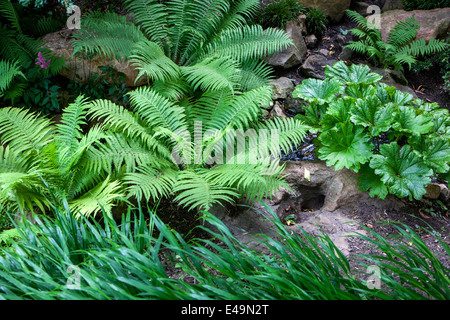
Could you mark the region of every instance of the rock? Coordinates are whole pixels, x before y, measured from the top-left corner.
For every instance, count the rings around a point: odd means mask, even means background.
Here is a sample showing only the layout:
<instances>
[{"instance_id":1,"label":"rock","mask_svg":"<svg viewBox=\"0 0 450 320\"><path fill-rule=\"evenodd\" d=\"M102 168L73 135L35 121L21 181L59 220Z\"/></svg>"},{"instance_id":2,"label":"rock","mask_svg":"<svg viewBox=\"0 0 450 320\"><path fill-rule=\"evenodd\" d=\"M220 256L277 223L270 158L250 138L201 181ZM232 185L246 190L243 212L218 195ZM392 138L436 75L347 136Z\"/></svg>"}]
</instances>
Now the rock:
<instances>
[{"instance_id":1,"label":"rock","mask_svg":"<svg viewBox=\"0 0 450 320\"><path fill-rule=\"evenodd\" d=\"M285 189L281 188L273 198L264 200L264 205L260 203L254 203L251 210L242 210L232 217L226 214L224 210L216 206L210 212L220 219L230 230L233 235L242 243L252 244L257 249L264 249L259 242L253 242L256 235L263 234L274 237L278 234L276 229L270 221L273 217L269 213L267 207L274 212L282 221L289 217L296 225L284 226L291 232L300 232L300 228L312 235L327 234L334 243L344 254L348 254L348 243L346 237L357 232L364 233L359 224L358 224L343 213L349 213L362 204L380 211L387 208L400 208L405 205L394 197L389 197L383 200L369 197L368 193L359 191L357 180L357 174L349 170L343 170L335 171L333 167L327 167L323 161L300 161L296 162L287 162L283 174L288 174L286 181L294 193ZM305 178L305 170L309 171L310 179ZM270 219L264 221L264 215Z\"/></svg>"},{"instance_id":2,"label":"rock","mask_svg":"<svg viewBox=\"0 0 450 320\"><path fill-rule=\"evenodd\" d=\"M265 59L268 64L276 67L280 67L286 69L299 65L302 61L307 51L306 43L303 37L304 27L303 19L304 15L302 15L294 21L288 21L285 32L289 34L295 45L296 46L290 46L282 51L275 54Z\"/></svg>"},{"instance_id":3,"label":"rock","mask_svg":"<svg viewBox=\"0 0 450 320\"><path fill-rule=\"evenodd\" d=\"M441 193L441 188L439 184L432 183L426 186L426 192L424 196L424 197L428 199L435 200L439 199L439 197Z\"/></svg>"},{"instance_id":4,"label":"rock","mask_svg":"<svg viewBox=\"0 0 450 320\"><path fill-rule=\"evenodd\" d=\"M325 49L321 49L320 48L319 53L325 56L328 56L329 54L329 50Z\"/></svg>"},{"instance_id":5,"label":"rock","mask_svg":"<svg viewBox=\"0 0 450 320\"><path fill-rule=\"evenodd\" d=\"M345 61L346 61L350 60L353 54L353 51L350 49L344 46L339 56L339 59Z\"/></svg>"},{"instance_id":6,"label":"rock","mask_svg":"<svg viewBox=\"0 0 450 320\"><path fill-rule=\"evenodd\" d=\"M282 99L286 99L289 94L294 90L294 85L291 79L290 79L286 77L281 77L273 81L269 84L271 84L273 88L273 100Z\"/></svg>"},{"instance_id":7,"label":"rock","mask_svg":"<svg viewBox=\"0 0 450 320\"><path fill-rule=\"evenodd\" d=\"M311 77L319 79L325 79L324 72L325 66L330 65L331 66L338 61L334 59L330 59L320 54L313 54L308 57L305 61L300 68L300 71L307 77Z\"/></svg>"},{"instance_id":8,"label":"rock","mask_svg":"<svg viewBox=\"0 0 450 320\"><path fill-rule=\"evenodd\" d=\"M347 42L346 36L342 34L338 34L336 37L336 41L340 46L344 46Z\"/></svg>"},{"instance_id":9,"label":"rock","mask_svg":"<svg viewBox=\"0 0 450 320\"><path fill-rule=\"evenodd\" d=\"M417 95L413 89L407 86L408 83L402 72L397 70L377 68L375 67L370 67L372 72L378 73L379 74L383 76L383 77L381 81L382 82L390 86L396 87L398 91L399 90L406 93L410 93L414 98L414 99L418 98Z\"/></svg>"},{"instance_id":10,"label":"rock","mask_svg":"<svg viewBox=\"0 0 450 320\"><path fill-rule=\"evenodd\" d=\"M371 14L369 10L368 11L369 6L370 5L365 2L356 2L352 4L351 9L352 10L357 12L361 15L365 17Z\"/></svg>"},{"instance_id":11,"label":"rock","mask_svg":"<svg viewBox=\"0 0 450 320\"><path fill-rule=\"evenodd\" d=\"M350 8L351 0L302 0L301 3L308 7L317 7L325 12L329 17L332 22L339 22L343 18L345 14L345 10Z\"/></svg>"},{"instance_id":12,"label":"rock","mask_svg":"<svg viewBox=\"0 0 450 320\"><path fill-rule=\"evenodd\" d=\"M443 201L443 202L448 204L450 200L450 192L448 186L444 184L439 184L440 189L440 194L439 199Z\"/></svg>"},{"instance_id":13,"label":"rock","mask_svg":"<svg viewBox=\"0 0 450 320\"><path fill-rule=\"evenodd\" d=\"M277 101L276 100L272 109L269 113L268 115L268 119L271 119L275 117L283 118L287 118L287 116L284 111L283 107L280 102Z\"/></svg>"},{"instance_id":14,"label":"rock","mask_svg":"<svg viewBox=\"0 0 450 320\"><path fill-rule=\"evenodd\" d=\"M404 7L402 1L403 0L386 0L382 8L382 11L397 9L403 9Z\"/></svg>"},{"instance_id":15,"label":"rock","mask_svg":"<svg viewBox=\"0 0 450 320\"><path fill-rule=\"evenodd\" d=\"M420 26L420 28L417 33L416 39L423 39L427 41L433 38L436 39L441 39L448 38L448 32L450 32L450 7L445 8L438 8L430 10L415 10L411 11L397 10L391 10L381 13L381 33L383 41L387 41L389 35L391 31L399 20L404 21L408 18L414 16Z\"/></svg>"},{"instance_id":16,"label":"rock","mask_svg":"<svg viewBox=\"0 0 450 320\"><path fill-rule=\"evenodd\" d=\"M307 47L311 49L316 47L318 43L318 39L317 38L313 33L305 38L305 40Z\"/></svg>"},{"instance_id":17,"label":"rock","mask_svg":"<svg viewBox=\"0 0 450 320\"><path fill-rule=\"evenodd\" d=\"M125 77L124 81L128 87L135 87L146 83L145 77L141 77L135 85L135 82L138 72L128 61L119 61L115 59L111 60L104 57L95 57L89 60L84 60L74 57L72 59L73 48L71 44L71 37L73 30L65 29L63 30L47 34L42 39L47 46L51 49L56 56L65 58L67 67L62 69L60 73L63 76L71 80L84 82L88 79L95 73L101 73L99 66L110 66L117 71L124 73Z\"/></svg>"},{"instance_id":18,"label":"rock","mask_svg":"<svg viewBox=\"0 0 450 320\"><path fill-rule=\"evenodd\" d=\"M293 116L302 112L303 108L303 107L307 105L306 101L299 98L293 98L292 95L288 95L288 96L284 101L284 109L286 113L292 116Z\"/></svg>"}]
</instances>

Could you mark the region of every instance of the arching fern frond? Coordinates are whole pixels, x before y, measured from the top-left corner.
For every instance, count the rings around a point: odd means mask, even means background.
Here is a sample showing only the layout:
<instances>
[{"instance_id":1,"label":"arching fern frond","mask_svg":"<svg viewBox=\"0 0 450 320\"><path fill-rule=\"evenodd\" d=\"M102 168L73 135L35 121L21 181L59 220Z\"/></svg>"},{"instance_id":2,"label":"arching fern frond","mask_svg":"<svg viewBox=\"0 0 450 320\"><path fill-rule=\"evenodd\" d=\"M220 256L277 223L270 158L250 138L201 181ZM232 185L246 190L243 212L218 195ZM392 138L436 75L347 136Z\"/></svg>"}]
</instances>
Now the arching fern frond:
<instances>
[{"instance_id":1,"label":"arching fern frond","mask_svg":"<svg viewBox=\"0 0 450 320\"><path fill-rule=\"evenodd\" d=\"M162 198L167 197L171 194L178 177L178 171L169 168L165 168L161 171L149 165L148 165L138 167L137 172L132 172L125 175L123 181L128 185L127 192L129 197L134 197L141 199L151 200L155 201Z\"/></svg>"},{"instance_id":2,"label":"arching fern frond","mask_svg":"<svg viewBox=\"0 0 450 320\"><path fill-rule=\"evenodd\" d=\"M240 62L250 59L259 59L284 49L293 44L292 39L284 31L273 28L264 29L258 25L253 25L251 26L245 26L241 28L225 30L217 40L208 45L204 52L204 56L210 56L217 55L223 57L229 56Z\"/></svg>"},{"instance_id":3,"label":"arching fern frond","mask_svg":"<svg viewBox=\"0 0 450 320\"><path fill-rule=\"evenodd\" d=\"M144 40L135 44L132 49L132 54L130 57L131 64L139 70L139 75L135 78L138 79L143 75L145 75L153 81L165 81L179 78L180 74L180 69L174 62L165 55L163 51L156 43L146 40Z\"/></svg>"},{"instance_id":4,"label":"arching fern frond","mask_svg":"<svg viewBox=\"0 0 450 320\"><path fill-rule=\"evenodd\" d=\"M193 66L185 67L180 67L182 73L188 82L193 86L194 90L200 89L204 91L225 90L233 91L238 88L240 80L240 76L237 63L229 57L209 57Z\"/></svg>"},{"instance_id":5,"label":"arching fern frond","mask_svg":"<svg viewBox=\"0 0 450 320\"><path fill-rule=\"evenodd\" d=\"M212 116L209 126L212 129L217 129L222 130L229 127L236 128L248 128L250 123L255 121L261 112L261 107L269 104L272 98L272 86L266 86L247 91L240 95L234 97L228 107L218 109Z\"/></svg>"},{"instance_id":6,"label":"arching fern frond","mask_svg":"<svg viewBox=\"0 0 450 320\"><path fill-rule=\"evenodd\" d=\"M130 102L134 109L139 115L140 119L145 121L146 126L155 128L158 127L163 127L172 131L183 130L187 130L185 119L184 110L173 102L162 96L159 93L152 89L147 87L141 87L128 94L130 98Z\"/></svg>"},{"instance_id":7,"label":"arching fern frond","mask_svg":"<svg viewBox=\"0 0 450 320\"><path fill-rule=\"evenodd\" d=\"M21 72L20 67L18 61L0 61L0 98L8 88L13 81L16 76L20 76L26 79L25 75Z\"/></svg>"},{"instance_id":8,"label":"arching fern frond","mask_svg":"<svg viewBox=\"0 0 450 320\"><path fill-rule=\"evenodd\" d=\"M80 197L76 199L69 202L72 212L76 212L76 216L85 215L95 215L103 210L107 215L111 216L111 209L115 201L121 198L123 199L125 195L121 188L121 184L117 181L112 181L108 178L100 183Z\"/></svg>"},{"instance_id":9,"label":"arching fern frond","mask_svg":"<svg viewBox=\"0 0 450 320\"><path fill-rule=\"evenodd\" d=\"M138 42L146 39L141 30L131 22L126 21L126 17L111 13L108 13L101 17L94 14L84 16L82 28L78 32L73 35L74 39L72 43L74 48L72 56L79 52L83 52L89 54L97 54L105 56L110 59L115 58L119 60L127 59L131 54L131 50L134 44Z\"/></svg>"},{"instance_id":10,"label":"arching fern frond","mask_svg":"<svg viewBox=\"0 0 450 320\"><path fill-rule=\"evenodd\" d=\"M2 16L6 18L12 27L16 31L19 33L23 33L22 32L19 21L19 17L11 1L5 0L0 0L0 16Z\"/></svg>"},{"instance_id":11,"label":"arching fern frond","mask_svg":"<svg viewBox=\"0 0 450 320\"><path fill-rule=\"evenodd\" d=\"M7 107L0 109L0 139L3 144L7 144L17 152L21 152L33 149L38 150L52 141L56 130L50 125L50 119L39 117L35 114L23 109Z\"/></svg>"},{"instance_id":12,"label":"arching fern frond","mask_svg":"<svg viewBox=\"0 0 450 320\"><path fill-rule=\"evenodd\" d=\"M168 25L167 18L168 13L166 7L157 0L125 0L124 2L125 8L129 11L134 13L134 18L142 30L149 40L156 43L161 46L163 39L167 37L168 32L166 26Z\"/></svg>"},{"instance_id":13,"label":"arching fern frond","mask_svg":"<svg viewBox=\"0 0 450 320\"><path fill-rule=\"evenodd\" d=\"M181 205L187 207L192 210L197 208L201 210L207 210L214 204L223 204L224 202L233 203L239 195L235 189L225 187L210 180L206 177L206 173L208 173L209 169L200 169L198 170L188 170L180 171L177 182L175 185L173 190L177 195L174 200L178 202Z\"/></svg>"}]
</instances>

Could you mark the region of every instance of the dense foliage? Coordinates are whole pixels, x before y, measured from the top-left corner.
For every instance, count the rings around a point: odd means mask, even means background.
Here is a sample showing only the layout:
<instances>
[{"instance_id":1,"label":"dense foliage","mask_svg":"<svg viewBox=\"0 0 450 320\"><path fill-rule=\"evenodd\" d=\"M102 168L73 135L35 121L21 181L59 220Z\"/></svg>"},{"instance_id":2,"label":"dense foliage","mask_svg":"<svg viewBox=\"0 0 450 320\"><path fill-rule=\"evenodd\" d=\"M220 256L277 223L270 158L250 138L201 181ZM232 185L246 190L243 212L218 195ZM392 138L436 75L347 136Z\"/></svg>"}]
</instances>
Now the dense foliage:
<instances>
[{"instance_id":1,"label":"dense foliage","mask_svg":"<svg viewBox=\"0 0 450 320\"><path fill-rule=\"evenodd\" d=\"M429 0L425 1L421 0L402 0L403 5L405 10L427 10L437 8L442 8L449 7L450 5L450 0Z\"/></svg>"},{"instance_id":2,"label":"dense foliage","mask_svg":"<svg viewBox=\"0 0 450 320\"><path fill-rule=\"evenodd\" d=\"M306 18L306 26L309 33L314 34L320 37L325 32L328 25L328 17L321 9L314 7L304 7L299 0L277 0L260 7L255 16L254 20L265 28L271 27L284 29L288 21L295 21L300 14L305 14Z\"/></svg>"},{"instance_id":3,"label":"dense foliage","mask_svg":"<svg viewBox=\"0 0 450 320\"><path fill-rule=\"evenodd\" d=\"M296 232L287 229L272 210L268 216L279 234L275 239L267 236L255 240L263 249L263 253L237 240L221 221L206 212L203 218L216 228L199 227L216 239L195 239L188 243L175 231L171 230L152 212L148 224L142 212L128 211L119 224L105 216L102 224L84 219L74 219L74 213L68 210L55 212L55 219L41 218L36 226L26 222L19 226L17 235L21 240L9 248L0 249L0 299L35 299L39 300L58 299L105 299L118 300L142 299L229 300L234 299L249 300L304 299L308 300L341 299L365 300L370 299L450 299L449 270L438 260L414 231L408 227L399 225L396 229L406 240L384 239L371 230L367 230L371 237L362 236L378 250L379 254L359 256L355 263L362 268L359 272L352 268L349 260L327 236L312 236L300 229ZM379 284L370 282L374 268L379 268ZM450 248L438 235L432 234L446 250L446 255L450 255Z\"/></svg>"},{"instance_id":4,"label":"dense foliage","mask_svg":"<svg viewBox=\"0 0 450 320\"><path fill-rule=\"evenodd\" d=\"M416 34L420 27L414 17L408 18L404 21L399 21L391 31L386 42L382 41L381 33L379 29L368 25L368 20L355 11L347 10L348 17L357 23L358 27L350 30L352 34L360 39L359 41L351 41L347 47L356 52L366 55L378 66L382 66L383 68L392 67L398 70L403 70L403 65L407 64L409 68L418 61L415 58L437 52L443 51L448 45L444 40L430 39L427 44L424 39L416 39Z\"/></svg>"},{"instance_id":5,"label":"dense foliage","mask_svg":"<svg viewBox=\"0 0 450 320\"><path fill-rule=\"evenodd\" d=\"M435 103L425 103L419 99L414 100L411 94L404 93L379 82L383 76L370 72L369 66L355 65L347 67L344 62L338 62L332 67L328 66L325 71L326 80L306 79L295 90L293 95L309 101L309 105L305 108L305 114L296 116L320 132L318 139L319 149L319 158L325 160L337 170L347 168L360 173L359 183L362 190L369 190L371 196L385 197L389 193L402 197L420 199L426 192L425 186L431 182L430 178L438 173L443 178L448 177L450 156L450 119L448 110L442 109Z\"/></svg>"},{"instance_id":6,"label":"dense foliage","mask_svg":"<svg viewBox=\"0 0 450 320\"><path fill-rule=\"evenodd\" d=\"M34 13L23 17L22 12L25 8L7 0L0 0L0 36L2 43L0 50L0 98L13 104L29 107L33 106L45 112L59 111L60 107L57 97L59 87L51 77L56 74L65 66L64 59L54 56L49 48L45 47L43 41L36 38L45 34L57 30L61 25L61 21L55 18Z\"/></svg>"}]
</instances>

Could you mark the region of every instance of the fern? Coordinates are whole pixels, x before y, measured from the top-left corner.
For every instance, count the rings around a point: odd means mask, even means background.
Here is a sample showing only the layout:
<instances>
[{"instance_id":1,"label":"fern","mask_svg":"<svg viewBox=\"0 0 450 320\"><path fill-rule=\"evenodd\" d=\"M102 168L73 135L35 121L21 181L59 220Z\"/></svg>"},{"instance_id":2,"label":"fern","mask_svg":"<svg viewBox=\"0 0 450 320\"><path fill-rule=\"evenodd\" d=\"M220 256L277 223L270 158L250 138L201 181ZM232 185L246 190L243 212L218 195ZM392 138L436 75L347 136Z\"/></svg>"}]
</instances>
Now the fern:
<instances>
[{"instance_id":1,"label":"fern","mask_svg":"<svg viewBox=\"0 0 450 320\"><path fill-rule=\"evenodd\" d=\"M11 62L7 61L0 61L0 96L2 96L6 90L10 85L13 81L16 76L21 76L25 79L25 75L20 71L20 68L18 64L18 61Z\"/></svg>"},{"instance_id":2,"label":"fern","mask_svg":"<svg viewBox=\"0 0 450 320\"><path fill-rule=\"evenodd\" d=\"M108 169L97 164L95 156L104 136L101 126L94 127L86 134L82 134L82 127L86 122L86 99L81 96L72 104L67 107L60 123L56 128L47 118L37 116L31 112L15 108L4 108L0 110L0 134L1 142L8 145L0 154L0 183L2 187L0 194L0 204L11 212L35 211L36 207L45 212L49 205L48 199L55 199L59 205L63 206L63 200L67 198L72 208L76 208L79 213L87 215L99 212L101 204L108 214L114 202L124 194L116 177L111 176Z\"/></svg>"},{"instance_id":3,"label":"fern","mask_svg":"<svg viewBox=\"0 0 450 320\"><path fill-rule=\"evenodd\" d=\"M349 18L358 24L358 28L352 29L352 34L360 39L359 41L351 41L347 47L356 52L366 55L376 63L384 68L392 66L397 70L403 70L403 65L407 64L410 69L417 62L416 58L434 53L443 51L448 45L445 41L433 39L426 43L424 39L416 39L416 34L420 27L414 17L408 18L404 21L399 21L390 32L387 42L382 42L381 34L379 30L368 26L366 19L358 13L350 10L346 10Z\"/></svg>"},{"instance_id":4,"label":"fern","mask_svg":"<svg viewBox=\"0 0 450 320\"><path fill-rule=\"evenodd\" d=\"M242 0L238 1L220 0L197 1L175 0L162 3L152 0L127 0L124 5L135 14L135 25L121 17L108 14L101 16L94 14L87 15L84 19L84 27L74 35L74 52L84 52L122 59L130 59L139 72L139 76L146 76L151 82L170 81L179 83L179 70L176 66L189 68L199 64L208 76L208 71L221 75L221 65L216 58L233 60L239 69L245 69L246 75L239 89L255 88L257 83L268 82L269 67L260 62L263 57L292 45L292 41L285 32L271 28L264 30L257 25L247 26L244 20L253 14L258 4L258 0ZM180 92L171 90L168 96L179 96Z\"/></svg>"}]
</instances>

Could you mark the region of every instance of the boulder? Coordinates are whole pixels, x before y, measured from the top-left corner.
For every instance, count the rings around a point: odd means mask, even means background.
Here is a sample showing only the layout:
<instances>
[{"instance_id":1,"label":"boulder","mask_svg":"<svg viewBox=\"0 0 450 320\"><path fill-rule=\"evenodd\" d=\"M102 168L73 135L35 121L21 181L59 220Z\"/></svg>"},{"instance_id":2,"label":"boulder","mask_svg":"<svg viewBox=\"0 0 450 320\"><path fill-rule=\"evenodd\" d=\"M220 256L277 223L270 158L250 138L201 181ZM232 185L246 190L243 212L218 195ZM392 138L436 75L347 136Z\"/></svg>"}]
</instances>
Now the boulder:
<instances>
[{"instance_id":1,"label":"boulder","mask_svg":"<svg viewBox=\"0 0 450 320\"><path fill-rule=\"evenodd\" d=\"M307 19L305 15L301 15L294 21L288 21L285 31L291 38L295 46L290 46L282 51L274 54L265 60L270 65L287 69L298 65L302 62L307 50L306 44L302 34L305 32L304 20Z\"/></svg>"},{"instance_id":2,"label":"boulder","mask_svg":"<svg viewBox=\"0 0 450 320\"><path fill-rule=\"evenodd\" d=\"M294 90L294 85L291 79L290 79L286 77L281 77L279 78L274 80L270 83L273 89L273 100L282 99L286 99L290 93Z\"/></svg>"},{"instance_id":3,"label":"boulder","mask_svg":"<svg viewBox=\"0 0 450 320\"><path fill-rule=\"evenodd\" d=\"M318 41L317 37L313 34L306 36L305 40L307 47L311 49L316 47L318 43Z\"/></svg>"},{"instance_id":4,"label":"boulder","mask_svg":"<svg viewBox=\"0 0 450 320\"><path fill-rule=\"evenodd\" d=\"M404 21L408 18L414 16L417 21L420 25L420 29L418 30L416 38L419 39L423 39L427 41L433 38L438 39L443 39L448 37L448 32L450 32L450 7L446 8L438 8L430 10L415 10L411 11L397 10L391 10L381 13L381 33L383 41L387 41L389 34L399 20Z\"/></svg>"},{"instance_id":5,"label":"boulder","mask_svg":"<svg viewBox=\"0 0 450 320\"><path fill-rule=\"evenodd\" d=\"M339 22L343 18L345 14L345 10L349 9L351 4L351 0L302 0L301 3L308 7L316 7L324 11L329 17L332 22Z\"/></svg>"},{"instance_id":6,"label":"boulder","mask_svg":"<svg viewBox=\"0 0 450 320\"><path fill-rule=\"evenodd\" d=\"M272 109L269 113L267 117L269 119L271 119L275 117L282 118L287 118L287 116L284 111L284 109L281 103L277 101L276 100Z\"/></svg>"},{"instance_id":7,"label":"boulder","mask_svg":"<svg viewBox=\"0 0 450 320\"><path fill-rule=\"evenodd\" d=\"M286 222L286 228L293 232L299 232L300 228L312 235L316 235L326 233L335 244L344 254L348 254L348 245L346 237L357 232L364 233L359 224L348 217L350 212L362 205L368 208L372 208L377 212L381 212L385 209L390 208L400 209L404 204L394 197L388 197L383 200L376 198L370 198L367 192L363 192L358 190L357 174L347 169L335 171L333 167L329 167L322 161L287 161L283 174L287 174L286 181L293 192L281 188L272 199L263 199L263 203L253 203L251 209L242 209L232 216L226 214L222 207L216 206L210 212L216 215L230 230L235 237L242 243L251 243L256 235L263 234L270 236L275 236L279 233L271 222L272 217L268 210L274 211L281 221ZM262 245L257 242L253 242L257 250ZM269 220L264 220L264 216L270 218Z\"/></svg>"},{"instance_id":8,"label":"boulder","mask_svg":"<svg viewBox=\"0 0 450 320\"><path fill-rule=\"evenodd\" d=\"M432 183L426 186L426 192L424 196L424 197L428 199L435 200L439 199L441 192L441 187L440 185L435 183Z\"/></svg>"},{"instance_id":9,"label":"boulder","mask_svg":"<svg viewBox=\"0 0 450 320\"><path fill-rule=\"evenodd\" d=\"M110 66L115 70L124 74L125 78L124 81L128 87L133 87L145 84L146 80L144 76L135 83L138 72L134 67L130 65L129 61L119 61L115 59L111 60L105 57L97 56L91 59L83 59L76 57L72 57L73 49L71 43L72 39L71 37L73 30L63 29L63 30L47 34L42 39L46 45L51 49L56 56L65 58L67 67L62 69L60 73L63 76L71 80L84 82L96 73L100 74L101 72L98 67L103 66Z\"/></svg>"},{"instance_id":10,"label":"boulder","mask_svg":"<svg viewBox=\"0 0 450 320\"><path fill-rule=\"evenodd\" d=\"M320 79L325 79L324 72L326 66L329 65L331 66L338 61L334 59L330 59L321 54L313 54L308 57L305 61L300 68L300 72L307 77L310 77Z\"/></svg>"}]
</instances>

